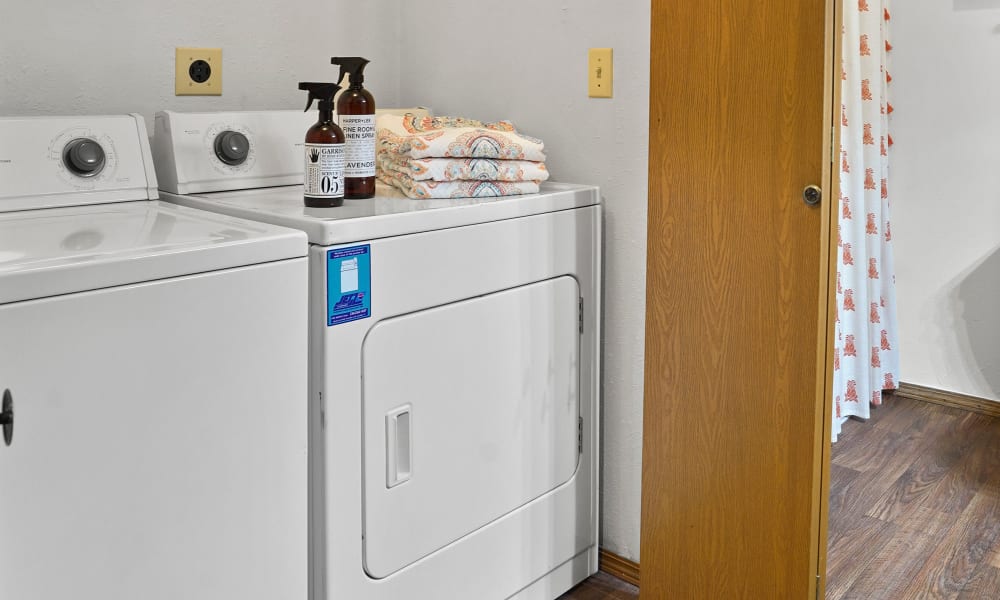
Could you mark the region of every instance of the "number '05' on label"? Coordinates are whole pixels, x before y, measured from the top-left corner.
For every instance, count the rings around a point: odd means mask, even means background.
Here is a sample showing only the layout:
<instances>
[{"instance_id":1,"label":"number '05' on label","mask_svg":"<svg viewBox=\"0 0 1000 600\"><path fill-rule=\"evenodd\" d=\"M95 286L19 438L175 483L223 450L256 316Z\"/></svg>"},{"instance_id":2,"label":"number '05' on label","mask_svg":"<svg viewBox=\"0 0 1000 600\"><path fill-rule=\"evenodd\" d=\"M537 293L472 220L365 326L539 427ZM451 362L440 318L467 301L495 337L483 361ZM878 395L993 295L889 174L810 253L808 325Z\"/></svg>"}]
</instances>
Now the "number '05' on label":
<instances>
[{"instance_id":1,"label":"number '05' on label","mask_svg":"<svg viewBox=\"0 0 1000 600\"><path fill-rule=\"evenodd\" d=\"M312 197L331 198L344 197L344 181L345 149L344 144L310 144L305 144L304 195Z\"/></svg>"}]
</instances>

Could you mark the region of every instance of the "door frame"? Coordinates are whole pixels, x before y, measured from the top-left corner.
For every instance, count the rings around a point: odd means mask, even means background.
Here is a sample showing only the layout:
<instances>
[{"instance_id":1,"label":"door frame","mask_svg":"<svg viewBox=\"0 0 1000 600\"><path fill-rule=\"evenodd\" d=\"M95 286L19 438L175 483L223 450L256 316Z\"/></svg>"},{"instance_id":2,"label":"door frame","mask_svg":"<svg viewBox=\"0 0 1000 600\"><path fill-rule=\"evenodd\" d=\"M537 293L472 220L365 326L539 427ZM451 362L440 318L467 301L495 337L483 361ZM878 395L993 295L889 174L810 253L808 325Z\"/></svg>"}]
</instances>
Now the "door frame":
<instances>
[{"instance_id":1,"label":"door frame","mask_svg":"<svg viewBox=\"0 0 1000 600\"><path fill-rule=\"evenodd\" d=\"M824 358L817 366L817 397L823 397L823 420L817 424L823 450L818 468L820 479L819 513L820 517L817 545L817 573L818 587L815 598L826 589L831 459L831 445L833 412L833 368L836 313L836 296L838 237L838 212L840 189L838 162L841 130L840 125L842 98L841 74L843 69L843 38L841 34L843 19L843 1L826 0L828 20L826 45L828 58L825 84L828 88L823 95L828 103L825 112L830 120L829 144L825 144L824 152L829 155L825 158L824 188L828 190L823 208L823 230L826 237L822 244L828 249L826 270L828 275L825 298L821 297L819 302L821 327L825 316L826 331L820 331L820 339L825 341L825 353L818 354L818 358Z\"/></svg>"}]
</instances>

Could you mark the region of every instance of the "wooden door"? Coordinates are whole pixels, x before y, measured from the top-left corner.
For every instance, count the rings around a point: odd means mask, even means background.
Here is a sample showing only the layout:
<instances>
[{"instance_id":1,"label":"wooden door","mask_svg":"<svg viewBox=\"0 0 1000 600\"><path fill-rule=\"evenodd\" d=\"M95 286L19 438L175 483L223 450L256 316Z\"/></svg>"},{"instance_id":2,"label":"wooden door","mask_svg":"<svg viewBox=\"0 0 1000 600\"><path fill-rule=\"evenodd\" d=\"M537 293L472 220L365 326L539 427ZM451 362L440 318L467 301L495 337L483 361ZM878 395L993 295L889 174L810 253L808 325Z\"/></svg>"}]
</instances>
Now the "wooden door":
<instances>
[{"instance_id":1,"label":"wooden door","mask_svg":"<svg viewBox=\"0 0 1000 600\"><path fill-rule=\"evenodd\" d=\"M831 190L830 174L833 2L793 0L759 2L652 0L647 310L641 544L641 592L644 600L815 598L824 566L829 414L826 398ZM820 206L803 203L803 189L814 183L826 191Z\"/></svg>"}]
</instances>

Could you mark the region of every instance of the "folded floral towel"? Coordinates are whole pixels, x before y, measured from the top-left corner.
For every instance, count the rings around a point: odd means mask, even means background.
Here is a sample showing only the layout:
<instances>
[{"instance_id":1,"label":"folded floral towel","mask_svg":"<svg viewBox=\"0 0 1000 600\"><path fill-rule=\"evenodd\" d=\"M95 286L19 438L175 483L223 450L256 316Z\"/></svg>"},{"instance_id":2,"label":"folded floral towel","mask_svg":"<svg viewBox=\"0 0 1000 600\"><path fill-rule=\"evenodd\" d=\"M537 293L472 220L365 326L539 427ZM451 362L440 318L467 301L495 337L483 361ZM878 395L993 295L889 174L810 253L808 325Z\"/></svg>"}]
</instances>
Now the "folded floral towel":
<instances>
[{"instance_id":1,"label":"folded floral towel","mask_svg":"<svg viewBox=\"0 0 1000 600\"><path fill-rule=\"evenodd\" d=\"M550 176L543 162L508 160L488 158L428 158L414 159L407 156L387 152L378 154L378 165L381 169L405 174L416 181L432 180L437 181L446 181L467 180L516 182L521 181L545 181Z\"/></svg>"},{"instance_id":2,"label":"folded floral towel","mask_svg":"<svg viewBox=\"0 0 1000 600\"><path fill-rule=\"evenodd\" d=\"M482 128L510 132L516 132L515 126L510 121L504 120L492 122L486 122L479 120L462 117L446 116L419 116L412 113L407 113L399 118L385 119L383 114L378 117L377 126L387 128L398 135L405 135L447 128L466 127Z\"/></svg>"},{"instance_id":3,"label":"folded floral towel","mask_svg":"<svg viewBox=\"0 0 1000 600\"><path fill-rule=\"evenodd\" d=\"M509 122L484 123L474 120L450 117L417 117L411 114L403 116L386 114L377 117L378 151L407 156L411 158L446 157L541 161L545 160L543 141L516 132Z\"/></svg>"},{"instance_id":4,"label":"folded floral towel","mask_svg":"<svg viewBox=\"0 0 1000 600\"><path fill-rule=\"evenodd\" d=\"M379 180L395 187L411 198L418 199L440 198L489 197L495 197L538 193L539 189L538 183L533 181L510 182L465 180L461 181L416 181L401 173L382 170L378 174Z\"/></svg>"}]
</instances>

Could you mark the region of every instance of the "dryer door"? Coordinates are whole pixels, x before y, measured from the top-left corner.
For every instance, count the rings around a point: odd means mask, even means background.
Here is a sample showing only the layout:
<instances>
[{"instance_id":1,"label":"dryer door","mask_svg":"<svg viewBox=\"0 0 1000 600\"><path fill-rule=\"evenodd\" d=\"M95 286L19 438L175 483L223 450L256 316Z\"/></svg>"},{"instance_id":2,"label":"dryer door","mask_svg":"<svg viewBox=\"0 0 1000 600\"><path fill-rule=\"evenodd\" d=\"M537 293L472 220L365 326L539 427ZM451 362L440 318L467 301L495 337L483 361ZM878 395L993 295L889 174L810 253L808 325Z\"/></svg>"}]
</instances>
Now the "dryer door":
<instances>
[{"instance_id":1,"label":"dryer door","mask_svg":"<svg viewBox=\"0 0 1000 600\"><path fill-rule=\"evenodd\" d=\"M366 571L373 579L385 577L550 492L571 479L578 466L579 373L578 284L574 277L562 277L385 320L373 326L363 345L364 490L364 558Z\"/></svg>"}]
</instances>

